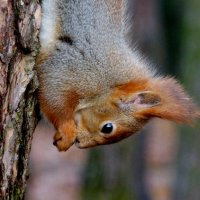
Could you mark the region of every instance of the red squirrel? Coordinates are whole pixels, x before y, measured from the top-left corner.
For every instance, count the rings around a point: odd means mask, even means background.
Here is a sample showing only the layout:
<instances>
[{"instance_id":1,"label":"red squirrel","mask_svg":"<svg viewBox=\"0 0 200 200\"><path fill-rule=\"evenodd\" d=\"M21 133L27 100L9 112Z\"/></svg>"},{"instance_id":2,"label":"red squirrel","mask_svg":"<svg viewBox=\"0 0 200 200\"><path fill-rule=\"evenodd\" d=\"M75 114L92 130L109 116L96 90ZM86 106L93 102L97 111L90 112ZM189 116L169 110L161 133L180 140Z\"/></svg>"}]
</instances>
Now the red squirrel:
<instances>
[{"instance_id":1,"label":"red squirrel","mask_svg":"<svg viewBox=\"0 0 200 200\"><path fill-rule=\"evenodd\" d=\"M125 17L125 0L57 0L53 1L49 0L43 0L43 10L42 23L40 35L41 47L37 62L37 71L40 85L38 95L41 110L47 118L54 126L56 130L54 138L54 143L60 151L66 151L73 143L80 148L85 148L105 144L114 143L135 133L140 130L151 118L156 117L171 120L177 122L187 123L191 122L194 118L199 117L199 113L196 107L178 82L172 78L159 76L155 76L155 70L152 70L141 58L136 51L132 50L127 43L125 36L126 28Z\"/></svg>"}]
</instances>

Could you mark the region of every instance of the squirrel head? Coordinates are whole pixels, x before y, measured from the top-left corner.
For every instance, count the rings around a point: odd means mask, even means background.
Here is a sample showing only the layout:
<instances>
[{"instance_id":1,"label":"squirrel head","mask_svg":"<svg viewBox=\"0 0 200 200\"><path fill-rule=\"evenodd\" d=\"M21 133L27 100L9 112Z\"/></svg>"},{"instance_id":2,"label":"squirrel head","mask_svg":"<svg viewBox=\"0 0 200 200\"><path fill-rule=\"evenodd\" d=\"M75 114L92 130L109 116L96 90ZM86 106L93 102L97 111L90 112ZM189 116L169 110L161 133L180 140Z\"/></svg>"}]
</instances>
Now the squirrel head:
<instances>
[{"instance_id":1,"label":"squirrel head","mask_svg":"<svg viewBox=\"0 0 200 200\"><path fill-rule=\"evenodd\" d=\"M74 112L74 119L77 130L75 143L77 147L84 148L117 142L137 132L153 117L157 117L183 123L190 123L195 118L200 116L199 112L188 96L184 92L181 86L172 78L153 78L149 81L143 80L134 81L114 87L108 92L100 96L97 96L88 100L82 100Z\"/></svg>"}]
</instances>

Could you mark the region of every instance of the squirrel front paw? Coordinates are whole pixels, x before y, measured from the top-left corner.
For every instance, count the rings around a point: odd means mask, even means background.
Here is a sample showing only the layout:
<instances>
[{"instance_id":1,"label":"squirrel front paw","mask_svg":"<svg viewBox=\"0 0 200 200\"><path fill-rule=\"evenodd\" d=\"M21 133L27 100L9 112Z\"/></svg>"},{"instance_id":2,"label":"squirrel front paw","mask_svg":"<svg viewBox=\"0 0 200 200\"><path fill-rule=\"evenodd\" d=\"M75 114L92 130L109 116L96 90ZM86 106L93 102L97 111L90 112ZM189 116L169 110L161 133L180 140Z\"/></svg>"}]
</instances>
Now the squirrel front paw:
<instances>
[{"instance_id":1,"label":"squirrel front paw","mask_svg":"<svg viewBox=\"0 0 200 200\"><path fill-rule=\"evenodd\" d=\"M68 150L68 148L72 146L74 142L74 139L72 138L68 138L67 135L61 132L59 132L57 131L54 136L54 140L53 145L55 145L59 151L64 151Z\"/></svg>"}]
</instances>

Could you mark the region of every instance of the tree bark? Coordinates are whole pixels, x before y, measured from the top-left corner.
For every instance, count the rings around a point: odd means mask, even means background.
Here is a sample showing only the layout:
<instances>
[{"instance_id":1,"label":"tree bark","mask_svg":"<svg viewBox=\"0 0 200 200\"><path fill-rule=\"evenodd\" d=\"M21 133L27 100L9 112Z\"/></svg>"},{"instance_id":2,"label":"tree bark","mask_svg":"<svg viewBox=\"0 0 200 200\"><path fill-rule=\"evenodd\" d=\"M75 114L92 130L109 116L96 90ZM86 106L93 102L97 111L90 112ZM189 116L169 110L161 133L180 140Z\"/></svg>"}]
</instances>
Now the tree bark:
<instances>
[{"instance_id":1,"label":"tree bark","mask_svg":"<svg viewBox=\"0 0 200 200\"><path fill-rule=\"evenodd\" d=\"M35 58L39 48L38 34L40 23L40 7L37 0L27 1L29 0L17 0L13 1L9 0L1 0L0 3L0 199L4 200L19 199L23 199L26 182L28 175L28 159L30 150L33 131L37 122L36 111L36 94L37 82L35 72L33 68L35 63Z\"/></svg>"}]
</instances>

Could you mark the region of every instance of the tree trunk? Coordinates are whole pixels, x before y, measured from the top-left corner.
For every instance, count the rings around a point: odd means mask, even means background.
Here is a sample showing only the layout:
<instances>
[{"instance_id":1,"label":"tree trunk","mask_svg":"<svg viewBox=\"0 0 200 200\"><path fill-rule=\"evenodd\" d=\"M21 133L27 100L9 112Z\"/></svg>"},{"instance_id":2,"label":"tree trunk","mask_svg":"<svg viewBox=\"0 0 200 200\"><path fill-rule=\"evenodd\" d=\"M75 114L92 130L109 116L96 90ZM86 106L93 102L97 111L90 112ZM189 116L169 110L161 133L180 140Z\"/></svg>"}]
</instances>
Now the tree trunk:
<instances>
[{"instance_id":1,"label":"tree trunk","mask_svg":"<svg viewBox=\"0 0 200 200\"><path fill-rule=\"evenodd\" d=\"M37 121L36 112L36 94L35 94L37 86L36 76L33 69L35 62L35 57L39 48L38 35L40 23L40 7L37 0L27 1L29 0L17 0L13 1L5 0L1 0L0 3L0 199L4 200L23 199L24 192L28 173L28 159L31 145L32 135Z\"/></svg>"}]
</instances>

